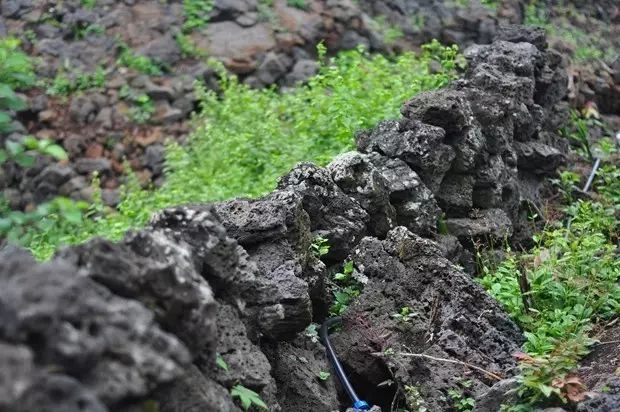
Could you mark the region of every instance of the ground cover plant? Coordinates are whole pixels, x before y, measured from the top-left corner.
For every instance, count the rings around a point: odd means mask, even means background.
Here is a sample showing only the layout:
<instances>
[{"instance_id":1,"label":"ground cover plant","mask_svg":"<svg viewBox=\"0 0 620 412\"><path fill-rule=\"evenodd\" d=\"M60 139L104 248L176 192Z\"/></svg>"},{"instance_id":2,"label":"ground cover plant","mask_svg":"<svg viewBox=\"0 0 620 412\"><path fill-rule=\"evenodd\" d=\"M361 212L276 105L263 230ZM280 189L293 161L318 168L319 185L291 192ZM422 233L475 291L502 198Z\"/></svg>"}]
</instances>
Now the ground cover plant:
<instances>
[{"instance_id":1,"label":"ground cover plant","mask_svg":"<svg viewBox=\"0 0 620 412\"><path fill-rule=\"evenodd\" d=\"M620 314L620 261L618 257L618 243L620 239L620 168L610 161L598 171L594 186L594 200L581 200L572 195L581 179L572 172L564 171L557 183L564 198L563 219L549 223L543 232L534 237L536 245L530 252L520 254L509 252L506 260L496 267L485 263L482 268L484 275L479 281L504 307L523 329L526 341L523 347L524 353L516 355L520 365L519 381L521 385L519 391L524 404L507 408L512 411L530 410L532 404L572 404L585 398L585 389L574 373L580 359L589 352L597 328ZM604 140L600 146L607 152L614 149ZM572 119L578 126L584 119Z\"/></svg>"},{"instance_id":2,"label":"ground cover plant","mask_svg":"<svg viewBox=\"0 0 620 412\"><path fill-rule=\"evenodd\" d=\"M354 148L354 133L383 119L397 117L402 102L421 91L442 87L455 77L460 58L456 47L444 47L435 41L424 47L422 54L408 53L395 57L368 54L362 48L342 53L333 59L326 59L324 47L319 46L320 72L305 84L283 94L274 89L255 90L222 72L221 90L218 94L198 86L202 110L194 119L195 129L185 146L170 142L167 147L166 180L161 188L154 190L142 190L136 177L129 174L118 210L106 210L100 200L100 193L96 188L94 202L86 213L88 218L77 227L51 214L51 222L58 220L59 225L49 224L45 230L30 232L21 243L29 247L39 259L49 257L60 245L78 243L97 235L118 240L127 229L144 225L154 212L168 206L191 202L209 202L241 196L258 196L273 189L278 178L299 162L308 161L324 164L336 155ZM430 71L432 61L440 62L440 70Z\"/></svg>"}]
</instances>

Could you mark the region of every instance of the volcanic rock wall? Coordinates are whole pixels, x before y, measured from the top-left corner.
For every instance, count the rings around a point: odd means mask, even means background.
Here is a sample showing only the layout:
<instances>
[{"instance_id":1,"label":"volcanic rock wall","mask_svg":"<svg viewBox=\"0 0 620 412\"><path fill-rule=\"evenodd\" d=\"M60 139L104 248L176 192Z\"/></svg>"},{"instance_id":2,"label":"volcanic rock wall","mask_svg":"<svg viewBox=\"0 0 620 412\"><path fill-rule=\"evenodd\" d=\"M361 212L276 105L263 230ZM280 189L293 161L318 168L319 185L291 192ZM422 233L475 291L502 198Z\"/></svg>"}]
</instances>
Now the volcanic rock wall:
<instances>
[{"instance_id":1,"label":"volcanic rock wall","mask_svg":"<svg viewBox=\"0 0 620 412\"><path fill-rule=\"evenodd\" d=\"M494 382L489 376L452 364L399 356L402 350L468 362L502 376L512 375L515 364L511 357L522 340L519 329L456 262L467 262L466 251L476 242L501 242L524 232L525 211L537 205L543 180L564 159L553 132L562 118L566 78L557 55L547 51L543 32L507 27L500 30L493 44L468 50L469 68L464 78L445 89L416 96L403 107L403 120L385 122L358 136L359 152L344 153L325 168L301 163L280 181L276 190L265 198L233 200L211 205L193 205L167 209L155 216L147 229L129 233L119 244L99 239L61 251L51 262L37 263L23 251L7 249L0 253L0 411L151 411L239 411L228 391L238 383L259 392L271 411L338 411L347 405L333 378L323 381L317 376L330 368L319 343L303 332L309 324L325 320L335 287L331 279L347 258L354 263L354 276L364 288L344 314L343 330L334 334L334 344L358 390L372 402L387 408L398 389L394 386L381 389L376 386L387 379L418 389L421 401L432 411L449 410L447 390L468 378L473 395L482 396ZM327 239L331 250L319 260L310 246L318 235ZM409 322L400 322L391 315L407 305L412 310ZM216 365L216 353L228 364L227 370ZM373 354L389 349L394 355L388 358ZM449 232L436 230L440 219Z\"/></svg>"}]
</instances>

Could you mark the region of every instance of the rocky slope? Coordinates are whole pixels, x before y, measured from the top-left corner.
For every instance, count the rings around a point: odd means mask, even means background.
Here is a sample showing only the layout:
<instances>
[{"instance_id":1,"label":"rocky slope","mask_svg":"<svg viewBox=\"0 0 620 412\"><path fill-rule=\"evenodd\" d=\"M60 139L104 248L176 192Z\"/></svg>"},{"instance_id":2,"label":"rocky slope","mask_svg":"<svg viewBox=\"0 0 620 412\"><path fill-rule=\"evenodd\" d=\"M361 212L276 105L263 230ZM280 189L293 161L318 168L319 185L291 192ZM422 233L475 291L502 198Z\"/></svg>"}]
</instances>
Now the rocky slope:
<instances>
[{"instance_id":1,"label":"rocky slope","mask_svg":"<svg viewBox=\"0 0 620 412\"><path fill-rule=\"evenodd\" d=\"M113 207L119 200L119 189L127 165L135 171L143 184L160 184L163 177L164 142L168 137L182 141L190 130L187 120L198 104L192 88L195 80L204 81L208 87L217 89L218 76L206 57L222 62L226 69L254 87L276 84L286 88L313 75L317 69L315 46L323 40L331 53L364 45L371 50L385 53L414 48L435 38L464 45L489 42L500 20L516 22L516 17L496 18L493 11L473 1L468 6L446 1L419 1L401 2L334 0L309 0L297 7L284 0L216 0L195 27L188 28L188 17L181 0L164 2L152 0L126 1L97 0L91 7L79 0L53 1L8 0L0 4L0 36L11 35L21 38L28 53L38 61L36 74L49 85L28 91L29 108L18 115L17 133L1 139L21 140L26 133L55 140L65 148L71 161L63 166L41 157L33 168L6 167L0 179L0 188L13 208L20 209L48 200L58 195L87 200L91 198L90 178L93 172L99 173L105 202ZM84 89L59 96L46 91L55 79L70 84L85 83ZM99 70L104 81L94 87L83 79ZM518 3L504 2L503 11L518 8ZM149 58L150 63L135 60ZM144 94L148 100L139 102Z\"/></svg>"},{"instance_id":2,"label":"rocky slope","mask_svg":"<svg viewBox=\"0 0 620 412\"><path fill-rule=\"evenodd\" d=\"M519 329L459 265L471 268L470 250L476 242L491 245L510 239L519 242L528 231L528 211L538 206L545 179L565 158L554 131L566 116L566 73L557 54L548 50L543 32L510 25L498 30L493 44L468 49L469 69L464 77L445 89L418 95L403 106L401 120L384 122L357 137L359 151L343 154L324 168L302 163L280 180L277 190L260 200L238 199L211 205L188 205L161 211L146 229L128 234L118 245L101 239L63 250L49 263L35 263L26 253L7 248L0 255L0 411L34 411L45 405L49 411L189 411L239 411L228 390L238 383L259 393L271 411L326 411L347 409L348 403L333 377L323 382L318 375L330 369L320 344L305 331L311 322L323 322L339 286L331 280L346 259L353 262L353 274L361 295L345 310L343 328L333 334L335 347L359 392L387 411L393 402L404 406L406 386L416 388L419 401L432 411L451 410L446 391L470 380L472 396L483 400L496 379L490 376L509 377L515 372L512 355L523 341ZM469 363L488 370L493 376L458 364L404 356L403 351ZM319 259L310 246L319 235L327 239L331 250ZM403 323L391 315L408 306L413 314ZM447 232L438 233L436 221L444 219ZM227 365L227 370L216 364L218 355Z\"/></svg>"}]
</instances>

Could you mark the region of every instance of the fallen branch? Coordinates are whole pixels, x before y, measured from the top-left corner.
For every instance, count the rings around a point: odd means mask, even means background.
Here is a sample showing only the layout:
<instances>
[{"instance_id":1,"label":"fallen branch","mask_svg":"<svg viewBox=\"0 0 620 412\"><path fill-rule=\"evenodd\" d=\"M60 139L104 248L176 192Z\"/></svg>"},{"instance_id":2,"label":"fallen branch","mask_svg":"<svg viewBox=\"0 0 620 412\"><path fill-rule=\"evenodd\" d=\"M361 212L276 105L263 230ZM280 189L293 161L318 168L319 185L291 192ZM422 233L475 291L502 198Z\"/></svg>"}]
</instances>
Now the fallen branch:
<instances>
[{"instance_id":1,"label":"fallen branch","mask_svg":"<svg viewBox=\"0 0 620 412\"><path fill-rule=\"evenodd\" d=\"M598 342L593 345L596 346L611 344L619 344L620 342L620 340L613 340L611 341Z\"/></svg>"},{"instance_id":2,"label":"fallen branch","mask_svg":"<svg viewBox=\"0 0 620 412\"><path fill-rule=\"evenodd\" d=\"M472 364L462 361L453 359L441 358L425 354L415 353L400 352L394 354L397 355L406 357L423 358L436 361L449 363L461 365L478 371L494 379L499 381L504 379L498 375L494 373ZM384 356L386 355L380 352L377 352L372 355L379 356Z\"/></svg>"}]
</instances>

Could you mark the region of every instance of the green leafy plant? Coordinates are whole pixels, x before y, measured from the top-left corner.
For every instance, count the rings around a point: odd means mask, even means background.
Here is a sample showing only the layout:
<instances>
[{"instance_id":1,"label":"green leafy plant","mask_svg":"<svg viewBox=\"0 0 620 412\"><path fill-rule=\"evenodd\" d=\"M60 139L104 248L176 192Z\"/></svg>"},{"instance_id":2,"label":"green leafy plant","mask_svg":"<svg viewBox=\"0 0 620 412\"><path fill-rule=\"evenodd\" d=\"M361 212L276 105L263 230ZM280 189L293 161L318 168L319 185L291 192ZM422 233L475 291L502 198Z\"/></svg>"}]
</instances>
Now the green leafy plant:
<instances>
[{"instance_id":1,"label":"green leafy plant","mask_svg":"<svg viewBox=\"0 0 620 412\"><path fill-rule=\"evenodd\" d=\"M318 326L316 323L311 323L305 330L305 336L309 338L314 343L318 343L319 341Z\"/></svg>"},{"instance_id":2,"label":"green leafy plant","mask_svg":"<svg viewBox=\"0 0 620 412\"><path fill-rule=\"evenodd\" d=\"M206 26L209 20L209 15L213 8L213 0L183 0L183 6L185 17L185 21L183 25L184 31L188 32Z\"/></svg>"},{"instance_id":3,"label":"green leafy plant","mask_svg":"<svg viewBox=\"0 0 620 412\"><path fill-rule=\"evenodd\" d=\"M233 398L238 398L241 404L242 408L246 411L250 409L250 407L255 406L261 409L266 409L268 408L265 402L261 399L260 395L244 386L238 384L233 387L230 392Z\"/></svg>"},{"instance_id":4,"label":"green leafy plant","mask_svg":"<svg viewBox=\"0 0 620 412\"><path fill-rule=\"evenodd\" d=\"M372 20L372 25L375 30L379 33L383 40L387 45L393 45L399 40L404 37L404 34L400 28L391 25L387 20L385 16L379 16Z\"/></svg>"},{"instance_id":5,"label":"green leafy plant","mask_svg":"<svg viewBox=\"0 0 620 412\"><path fill-rule=\"evenodd\" d=\"M13 161L22 167L29 167L33 165L35 161L35 157L36 153L51 156L59 160L67 160L67 154L61 146L55 144L49 139L39 139L29 136L20 142L9 140L5 140L5 148L0 150L0 166L5 162L9 160Z\"/></svg>"},{"instance_id":6,"label":"green leafy plant","mask_svg":"<svg viewBox=\"0 0 620 412\"><path fill-rule=\"evenodd\" d=\"M300 9L305 9L309 6L308 5L306 0L287 0L287 5L293 7Z\"/></svg>"},{"instance_id":7,"label":"green leafy plant","mask_svg":"<svg viewBox=\"0 0 620 412\"><path fill-rule=\"evenodd\" d=\"M79 24L72 28L73 34L76 39L80 40L85 38L92 34L97 35L102 35L105 31L104 27L100 25L94 24L89 24L85 25Z\"/></svg>"},{"instance_id":8,"label":"green leafy plant","mask_svg":"<svg viewBox=\"0 0 620 412\"><path fill-rule=\"evenodd\" d=\"M404 385L405 403L408 409L406 412L427 412L428 408L426 403L424 399L417 386L411 385Z\"/></svg>"},{"instance_id":9,"label":"green leafy plant","mask_svg":"<svg viewBox=\"0 0 620 412\"><path fill-rule=\"evenodd\" d=\"M155 111L155 106L151 98L146 93L138 93L125 84L119 92L119 96L123 99L127 100L132 103L132 105L129 110L129 116L134 123L143 124L149 121Z\"/></svg>"},{"instance_id":10,"label":"green leafy plant","mask_svg":"<svg viewBox=\"0 0 620 412\"><path fill-rule=\"evenodd\" d=\"M525 353L518 355L521 387L519 393L528 405L544 402L572 403L584 392L579 380L571 374L579 359L586 354L593 342L589 335L594 325L620 313L620 262L617 258L618 229L620 225L616 212L620 186L614 179L620 175L617 167L607 165L599 174L595 187L601 197L595 202L569 199L564 211L572 223L551 225L535 238L536 247L528 253L520 256L513 254L496 268L486 268L480 282L504 307L523 329L526 341L523 347ZM528 289L523 289L524 279Z\"/></svg>"},{"instance_id":11,"label":"green leafy plant","mask_svg":"<svg viewBox=\"0 0 620 412\"><path fill-rule=\"evenodd\" d=\"M330 246L327 239L321 236L317 236L313 241L310 246L310 250L315 257L319 259L329 253Z\"/></svg>"},{"instance_id":12,"label":"green leafy plant","mask_svg":"<svg viewBox=\"0 0 620 412\"><path fill-rule=\"evenodd\" d=\"M133 69L148 75L158 76L163 74L163 70L161 66L146 56L138 55L127 45L124 43L119 41L118 46L120 51L117 63L118 65Z\"/></svg>"},{"instance_id":13,"label":"green leafy plant","mask_svg":"<svg viewBox=\"0 0 620 412\"><path fill-rule=\"evenodd\" d=\"M79 91L83 91L102 88L105 86L106 78L105 70L100 66L98 66L93 73L86 73L76 72L71 78L63 71L59 71L46 91L50 95L56 95L67 96Z\"/></svg>"},{"instance_id":14,"label":"green leafy plant","mask_svg":"<svg viewBox=\"0 0 620 412\"><path fill-rule=\"evenodd\" d=\"M325 381L328 380L331 375L329 372L324 371L320 371L318 375L318 377L321 381Z\"/></svg>"},{"instance_id":15,"label":"green leafy plant","mask_svg":"<svg viewBox=\"0 0 620 412\"><path fill-rule=\"evenodd\" d=\"M228 365L222 356L218 353L216 356L216 365L220 368L225 371L228 371L229 369Z\"/></svg>"},{"instance_id":16,"label":"green leafy plant","mask_svg":"<svg viewBox=\"0 0 620 412\"><path fill-rule=\"evenodd\" d=\"M27 212L10 209L4 200L0 196L0 238L5 238L10 242L18 244L29 241L38 232L44 232L52 227L62 227L68 230L76 230L83 221L83 216L89 205L85 202L76 202L66 198L58 197L51 201L39 205L32 211Z\"/></svg>"},{"instance_id":17,"label":"green leafy plant","mask_svg":"<svg viewBox=\"0 0 620 412\"><path fill-rule=\"evenodd\" d=\"M81 0L81 4L86 8L90 9L94 8L96 4L96 0Z\"/></svg>"},{"instance_id":18,"label":"green leafy plant","mask_svg":"<svg viewBox=\"0 0 620 412\"><path fill-rule=\"evenodd\" d=\"M118 210L85 222L79 231L50 231L27 244L40 259L49 256L59 245L81 242L95 235L118 240L126 230L146 224L152 213L162 208L183 203L216 201L240 196L253 197L262 195L274 189L278 178L302 160L324 165L336 155L354 148L354 132L373 126L380 120L397 116L402 102L422 91L441 87L454 78L461 64L457 47L442 47L437 41L425 46L421 54L409 53L391 57L370 54L362 48L344 52L333 58L326 58L324 47L318 47L320 72L306 83L284 93L271 89L253 89L221 70L220 90L216 93L198 85L196 92L201 108L194 120L195 129L183 146L170 141L166 146L165 181L161 188L152 191L142 189L137 178L131 174L127 176Z\"/></svg>"},{"instance_id":19,"label":"green leafy plant","mask_svg":"<svg viewBox=\"0 0 620 412\"><path fill-rule=\"evenodd\" d=\"M35 80L32 61L28 56L19 50L20 42L17 38L10 37L0 38L0 134L11 131L11 126L12 120L11 111L24 109L26 105L24 101L16 95L15 90L29 87L33 85Z\"/></svg>"},{"instance_id":20,"label":"green leafy plant","mask_svg":"<svg viewBox=\"0 0 620 412\"><path fill-rule=\"evenodd\" d=\"M175 39L181 51L182 56L185 58L193 57L197 58L201 58L206 59L208 56L207 52L199 47L190 36L180 32L175 35Z\"/></svg>"},{"instance_id":21,"label":"green leafy plant","mask_svg":"<svg viewBox=\"0 0 620 412\"><path fill-rule=\"evenodd\" d=\"M334 302L330 309L330 313L333 315L341 315L345 311L355 298L356 298L360 295L363 284L354 278L354 265L353 261L349 260L344 263L342 271L335 274L333 278L337 286L333 293L334 295Z\"/></svg>"},{"instance_id":22,"label":"green leafy plant","mask_svg":"<svg viewBox=\"0 0 620 412\"><path fill-rule=\"evenodd\" d=\"M463 412L472 411L475 406L475 401L472 397L467 397L464 395L462 390L458 389L448 389L448 396L453 400L453 406L456 411Z\"/></svg>"},{"instance_id":23,"label":"green leafy plant","mask_svg":"<svg viewBox=\"0 0 620 412\"><path fill-rule=\"evenodd\" d=\"M394 313L390 316L400 322L407 323L411 321L417 314L411 310L410 306L405 306L400 309L398 313Z\"/></svg>"}]
</instances>

